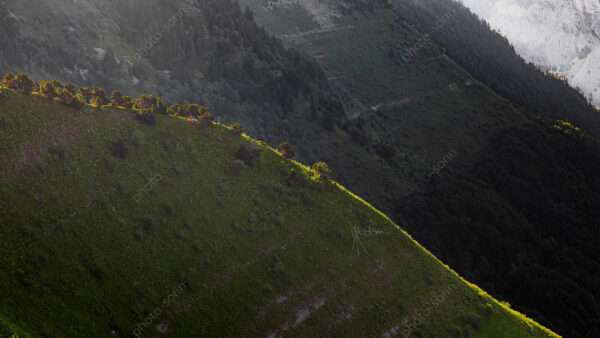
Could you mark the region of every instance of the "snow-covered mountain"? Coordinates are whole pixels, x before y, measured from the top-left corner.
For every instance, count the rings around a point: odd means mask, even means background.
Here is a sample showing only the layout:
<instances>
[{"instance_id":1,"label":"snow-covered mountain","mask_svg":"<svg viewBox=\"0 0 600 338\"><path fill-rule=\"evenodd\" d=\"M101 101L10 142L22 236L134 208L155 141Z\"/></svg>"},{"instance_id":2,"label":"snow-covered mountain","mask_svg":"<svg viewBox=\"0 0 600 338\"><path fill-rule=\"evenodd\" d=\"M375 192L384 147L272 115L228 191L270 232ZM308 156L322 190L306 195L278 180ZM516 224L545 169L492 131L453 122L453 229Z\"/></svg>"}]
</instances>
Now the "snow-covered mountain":
<instances>
[{"instance_id":1,"label":"snow-covered mountain","mask_svg":"<svg viewBox=\"0 0 600 338\"><path fill-rule=\"evenodd\" d=\"M579 87L583 92L596 106L600 106L600 0L462 0L463 4L489 23L491 27L507 37L521 56L525 59L568 79L570 84L575 87Z\"/></svg>"}]
</instances>

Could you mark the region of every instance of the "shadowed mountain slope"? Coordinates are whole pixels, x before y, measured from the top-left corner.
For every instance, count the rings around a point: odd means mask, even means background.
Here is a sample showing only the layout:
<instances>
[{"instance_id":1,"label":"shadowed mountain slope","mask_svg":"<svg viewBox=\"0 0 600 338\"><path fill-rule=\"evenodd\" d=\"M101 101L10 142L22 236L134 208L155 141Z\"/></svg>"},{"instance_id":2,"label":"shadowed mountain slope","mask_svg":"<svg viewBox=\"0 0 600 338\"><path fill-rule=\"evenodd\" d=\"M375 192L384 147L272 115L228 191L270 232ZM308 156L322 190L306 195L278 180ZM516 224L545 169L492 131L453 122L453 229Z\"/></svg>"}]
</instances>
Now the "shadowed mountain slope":
<instances>
[{"instance_id":1,"label":"shadowed mountain slope","mask_svg":"<svg viewBox=\"0 0 600 338\"><path fill-rule=\"evenodd\" d=\"M174 117L157 116L155 127L143 124L128 110L86 106L78 111L40 97L4 90L0 91L0 155L3 178L0 188L1 255L0 288L4 296L0 304L0 324L4 333L15 331L21 336L154 336L160 333L166 336L365 335L400 334L401 330L416 335L552 336L551 332L494 300L482 291L458 277L379 212L338 185L283 157L267 146L216 124L202 125Z\"/></svg>"}]
</instances>

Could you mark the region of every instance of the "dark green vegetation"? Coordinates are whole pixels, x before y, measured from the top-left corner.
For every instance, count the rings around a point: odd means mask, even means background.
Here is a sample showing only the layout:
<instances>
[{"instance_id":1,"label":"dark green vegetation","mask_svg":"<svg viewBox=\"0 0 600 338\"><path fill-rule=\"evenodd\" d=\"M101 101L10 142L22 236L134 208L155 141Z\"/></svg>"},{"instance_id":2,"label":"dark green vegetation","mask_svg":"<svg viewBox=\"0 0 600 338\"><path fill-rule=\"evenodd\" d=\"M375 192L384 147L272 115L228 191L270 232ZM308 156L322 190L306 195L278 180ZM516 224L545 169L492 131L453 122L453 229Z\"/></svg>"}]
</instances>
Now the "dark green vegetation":
<instances>
[{"instance_id":1,"label":"dark green vegetation","mask_svg":"<svg viewBox=\"0 0 600 338\"><path fill-rule=\"evenodd\" d=\"M335 178L359 193L376 206L397 219L401 219L400 204L407 192L416 187L418 183L447 152L454 148L464 160L472 157L489 142L493 131L526 120L525 116L508 102L493 93L446 57L434 43L427 47L428 54L410 64L403 61L402 57L390 52L391 47L409 46L423 35L406 23L398 19L395 13L381 5L363 12L339 5L337 1L319 1L322 7L310 12L311 7L300 1L293 5L268 8L260 0L246 0L241 3L252 7L257 22L282 39L291 47L304 51L317 59L335 89L344 100L346 116L339 124L334 136L352 140L353 145L336 145L335 141L323 146L316 159L309 156L311 162L323 160L331 166ZM300 144L320 142L314 137ZM345 153L348 146L361 149ZM294 138L285 140L294 146ZM365 151L374 155L367 157L362 155ZM328 133L314 136L330 136Z\"/></svg>"},{"instance_id":2,"label":"dark green vegetation","mask_svg":"<svg viewBox=\"0 0 600 338\"><path fill-rule=\"evenodd\" d=\"M349 120L343 126L358 143L375 151L395 172L386 181L394 183L395 195L385 194L390 184L374 185L370 176L386 176L376 171L358 177L347 169L348 159L325 158L341 181L381 208L444 260L497 296L508 300L535 318L569 336L597 335L599 313L595 300L600 298L598 280L598 257L594 250L596 239L589 235L598 219L594 211L599 209L595 159L600 149L590 138L571 138L554 130L552 121L538 127L538 114L548 120L569 119L591 135L596 135L598 112L589 106L583 97L564 83L523 63L511 48L505 49L506 41L477 21L473 23L462 10L454 12L441 1L422 5L404 1L399 14L424 29L420 31L382 6L361 13L341 10L331 1L320 1L321 10L312 12L301 1L289 6L264 7L260 1L243 0L254 9L257 20L289 45L305 51L316 58L334 86L344 97ZM474 170L487 163L501 169L511 164L513 171L488 170L488 175L505 175L512 178L499 184L496 177L475 175ZM502 100L455 64L448 55L511 101ZM423 35L433 30L432 34L448 52ZM439 185L443 187L445 195L435 196ZM550 246L557 259L546 257ZM532 179L535 188L526 188ZM569 149L561 148L560 144L569 144Z\"/></svg>"},{"instance_id":3,"label":"dark green vegetation","mask_svg":"<svg viewBox=\"0 0 600 338\"><path fill-rule=\"evenodd\" d=\"M439 247L435 239L438 229L430 226L427 234L414 229L421 219L430 220L428 212L408 214L406 206L429 189L432 173L472 167L486 159L498 164L502 159L496 150L511 140L500 137L508 130L519 130L535 121L534 112L549 120L564 119L583 121L594 118L583 98L560 82L532 75L529 65L521 83L515 73L514 55L506 58L509 64L485 63L477 56L472 56L476 67L470 68L448 49L448 54L508 99L501 98L449 58L434 40L416 48L417 42L424 41L424 33L400 18L382 1L276 1L242 0L253 12L242 10L232 1L144 1L77 3L26 0L0 4L0 24L6 33L0 37L0 70L29 71L37 81L47 76L74 83L137 94L156 92L170 104L200 102L224 122L241 121L248 135L262 139L274 147L286 140L298 159L306 163L324 161L332 168L332 176L415 233L445 260L463 263L457 253L469 250L470 243L487 243L486 233L474 231L457 232L452 235L473 239L468 243L450 241ZM492 275L476 264L459 264L461 273L481 281L499 295L564 333L584 332L595 325L557 324L549 322L559 314L566 323L578 323L588 317L577 304L567 305L567 299L577 299L581 287L597 277L571 273L564 265L551 269L538 254L527 264L507 260L505 264L518 266L532 276L540 265L547 272L572 281L572 286L556 294L540 295L540 302L520 304L521 297L505 274ZM545 180L523 198L540 204L528 204L517 211L529 220L539 215L536 205L555 202L553 182ZM573 241L587 243L590 238L572 228L588 223L581 205L559 203L545 206L573 216L566 230L574 236ZM232 165L233 172L241 172L240 165L253 166L257 149L242 147L234 152L239 161ZM450 193L475 205L464 212L465 221L477 218L478 204L456 183ZM535 147L533 142L544 141L535 129L527 128L518 133L518 144ZM569 251L569 258L582 272L594 257ZM510 247L543 247L539 242L531 242L514 226L517 235ZM481 250L478 254L489 262L499 262L498 251ZM114 142L114 153L124 157L127 142ZM588 175L591 165L578 160L576 170ZM492 228L501 234L505 219L498 216ZM401 52L414 47L416 56L407 61ZM539 238L549 237L539 227L528 228ZM563 152L549 147L546 152L559 159ZM475 175L463 179L473 185L480 184ZM595 123L578 124L586 133ZM553 279L543 278L536 283L553 284ZM553 308L545 305L550 301L564 304ZM463 28L453 23L447 23L455 32ZM148 40L154 32L161 32L161 38ZM537 93L530 104L528 93ZM518 157L519 149L508 147ZM457 41L458 47L471 43ZM505 238L497 246L506 247ZM287 50L284 45L302 51Z\"/></svg>"},{"instance_id":4,"label":"dark green vegetation","mask_svg":"<svg viewBox=\"0 0 600 338\"><path fill-rule=\"evenodd\" d=\"M414 25L423 32L430 33L433 39L446 51L449 56L474 76L499 94L535 115L540 114L555 119L567 119L600 136L600 121L599 114L580 92L568 85L567 81L550 74L541 72L537 66L527 63L518 55L505 37L490 29L489 25L458 2L451 0L392 0L394 8L401 18ZM404 48L396 51L402 55L407 52Z\"/></svg>"},{"instance_id":5,"label":"dark green vegetation","mask_svg":"<svg viewBox=\"0 0 600 338\"><path fill-rule=\"evenodd\" d=\"M567 336L599 336L600 306L596 300L600 295L600 235L597 229L600 218L600 176L597 169L600 165L600 146L597 141L585 136L568 124L558 122L554 127L543 120L506 129L496 134L491 146L483 151L481 159L443 171L419 192L406 199L405 210L408 231L468 279L479 284L489 292L509 298L516 308L529 314Z\"/></svg>"},{"instance_id":6,"label":"dark green vegetation","mask_svg":"<svg viewBox=\"0 0 600 338\"><path fill-rule=\"evenodd\" d=\"M480 158L444 173L408 202L405 209L410 233L470 280L484 286L487 291L508 298L519 309L567 336L600 336L600 306L596 300L600 298L600 261L597 226L600 219L600 177L597 172L600 149L597 140L581 136L581 131L565 123L542 122L530 118L531 122L496 131L491 146L482 151ZM395 9L401 17L431 35L453 59L492 89L520 106L531 115L541 115L549 119L568 119L596 138L600 133L600 114L575 90L564 81L544 73L518 56L509 42L457 2L444 0L394 0Z\"/></svg>"},{"instance_id":7,"label":"dark green vegetation","mask_svg":"<svg viewBox=\"0 0 600 338\"><path fill-rule=\"evenodd\" d=\"M423 323L410 328L413 335L494 336L552 336L551 332L502 305L471 284L466 283L394 225L389 219L344 189L303 166L286 159L265 144L238 135L219 124L204 125L181 118L157 115L154 127L138 122L133 111L87 106L77 110L36 95L30 96L0 88L0 153L2 176L0 187L0 260L0 331L3 336L15 331L21 336L154 336L161 332L166 336L263 336L271 333L298 335L370 336L403 331L414 322L416 311L430 310ZM247 163L236 158L242 146L256 155Z\"/></svg>"}]
</instances>

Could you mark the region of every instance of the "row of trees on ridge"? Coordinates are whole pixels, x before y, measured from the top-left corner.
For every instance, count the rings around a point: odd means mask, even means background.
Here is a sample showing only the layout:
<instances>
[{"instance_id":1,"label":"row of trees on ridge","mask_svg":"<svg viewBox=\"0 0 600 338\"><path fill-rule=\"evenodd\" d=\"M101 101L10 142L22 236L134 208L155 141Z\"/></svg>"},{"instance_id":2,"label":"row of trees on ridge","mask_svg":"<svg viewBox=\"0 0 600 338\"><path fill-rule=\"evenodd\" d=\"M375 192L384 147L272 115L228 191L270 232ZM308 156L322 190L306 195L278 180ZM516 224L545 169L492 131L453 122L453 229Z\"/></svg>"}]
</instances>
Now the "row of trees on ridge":
<instances>
[{"instance_id":1,"label":"row of trees on ridge","mask_svg":"<svg viewBox=\"0 0 600 338\"><path fill-rule=\"evenodd\" d=\"M113 91L109 98L102 88L95 87L91 89L87 87L76 88L71 82L63 83L56 80L45 79L38 83L32 80L24 73L14 74L9 72L3 76L0 83L3 87L21 91L27 95L36 93L46 98L57 101L71 107L80 108L86 105L91 105L99 107L113 107L138 111L138 115L143 123L154 124L154 114L165 114L187 118L204 123L215 119L208 108L197 104L175 104L168 108L163 99L152 95L142 95L136 99L129 96L124 96L118 91ZM325 163L321 162L313 164L313 169L319 177L328 179L331 172ZM295 151L287 142L283 142L278 146L283 158L290 159L295 158ZM234 122L230 128L233 133L239 136L245 131L240 123Z\"/></svg>"},{"instance_id":2,"label":"row of trees on ridge","mask_svg":"<svg viewBox=\"0 0 600 338\"><path fill-rule=\"evenodd\" d=\"M95 87L91 89L88 87L81 87L77 89L73 84L68 82L64 84L56 80L49 79L45 79L38 83L32 80L24 73L15 74L9 72L3 76L1 83L2 86L10 89L19 90L28 95L33 93L37 93L46 98L54 100L75 108L80 108L87 104L89 104L99 107L109 106L131 110L138 110L140 115L162 114L166 114L178 116L200 121L212 121L214 117L208 108L195 104L176 104L168 108L163 99L152 95L141 95L138 99L128 96L124 96L118 91L113 91L109 98L106 93L102 88Z\"/></svg>"}]
</instances>

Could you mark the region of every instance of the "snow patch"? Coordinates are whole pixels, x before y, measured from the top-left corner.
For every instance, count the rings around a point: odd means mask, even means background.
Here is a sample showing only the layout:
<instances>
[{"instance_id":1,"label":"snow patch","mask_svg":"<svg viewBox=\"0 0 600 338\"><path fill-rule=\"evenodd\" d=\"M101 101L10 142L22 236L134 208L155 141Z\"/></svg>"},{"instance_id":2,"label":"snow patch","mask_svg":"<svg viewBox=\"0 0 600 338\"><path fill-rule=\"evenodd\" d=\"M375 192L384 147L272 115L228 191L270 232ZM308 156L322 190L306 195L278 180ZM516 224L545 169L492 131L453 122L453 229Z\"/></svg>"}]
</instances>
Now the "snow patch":
<instances>
[{"instance_id":1,"label":"snow patch","mask_svg":"<svg viewBox=\"0 0 600 338\"><path fill-rule=\"evenodd\" d=\"M573 87L579 87L587 98L595 105L600 105L600 50L600 0L498 0L494 1L480 0L462 0L463 4L489 23L491 27L507 37L514 46L516 51L525 59L538 65L543 69L551 71L566 78Z\"/></svg>"}]
</instances>

